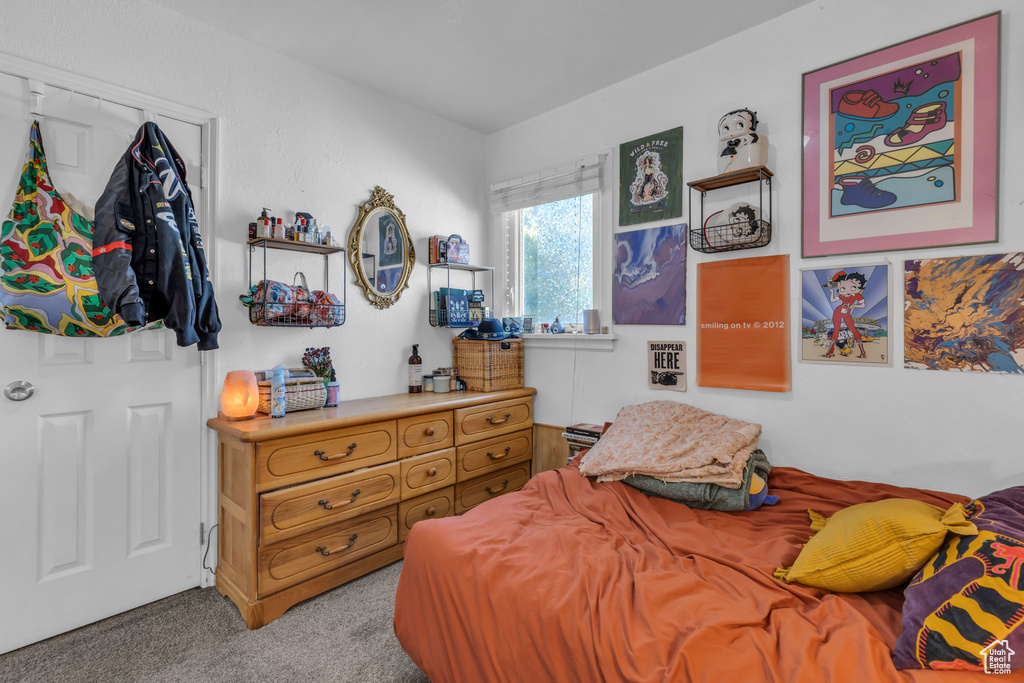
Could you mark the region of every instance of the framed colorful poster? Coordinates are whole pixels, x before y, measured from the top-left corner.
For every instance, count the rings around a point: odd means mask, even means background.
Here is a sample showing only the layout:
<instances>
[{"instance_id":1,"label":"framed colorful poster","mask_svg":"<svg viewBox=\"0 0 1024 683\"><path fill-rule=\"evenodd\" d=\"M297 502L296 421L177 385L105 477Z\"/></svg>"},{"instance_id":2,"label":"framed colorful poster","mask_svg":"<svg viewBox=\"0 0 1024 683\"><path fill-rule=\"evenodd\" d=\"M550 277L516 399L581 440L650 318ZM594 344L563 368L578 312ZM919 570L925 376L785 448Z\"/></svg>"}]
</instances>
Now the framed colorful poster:
<instances>
[{"instance_id":1,"label":"framed colorful poster","mask_svg":"<svg viewBox=\"0 0 1024 683\"><path fill-rule=\"evenodd\" d=\"M698 386L783 392L791 390L790 352L788 324L789 314L789 255L779 255L698 263L697 272L698 325L697 340Z\"/></svg>"},{"instance_id":2,"label":"framed colorful poster","mask_svg":"<svg viewBox=\"0 0 1024 683\"><path fill-rule=\"evenodd\" d=\"M911 260L905 261L904 367L920 369L1024 374L1024 252L1003 254Z\"/></svg>"},{"instance_id":3,"label":"framed colorful poster","mask_svg":"<svg viewBox=\"0 0 1024 683\"><path fill-rule=\"evenodd\" d=\"M892 366L891 339L889 332L889 321L891 310L889 291L889 268L887 264L843 266L818 269L802 269L801 274L801 293L802 311L799 360L803 362L854 365Z\"/></svg>"},{"instance_id":4,"label":"framed colorful poster","mask_svg":"<svg viewBox=\"0 0 1024 683\"><path fill-rule=\"evenodd\" d=\"M996 13L803 74L803 257L809 257L977 243L996 241L1000 13Z\"/></svg>"},{"instance_id":5,"label":"framed colorful poster","mask_svg":"<svg viewBox=\"0 0 1024 683\"><path fill-rule=\"evenodd\" d=\"M679 218L682 214L683 181L682 170L683 140L683 128L679 127L658 134L620 144L619 226L625 226L664 219Z\"/></svg>"},{"instance_id":6,"label":"framed colorful poster","mask_svg":"<svg viewBox=\"0 0 1024 683\"><path fill-rule=\"evenodd\" d=\"M686 317L686 262L687 224L678 224L615 234L614 266L612 285L613 321L619 324L643 324L684 325Z\"/></svg>"}]
</instances>

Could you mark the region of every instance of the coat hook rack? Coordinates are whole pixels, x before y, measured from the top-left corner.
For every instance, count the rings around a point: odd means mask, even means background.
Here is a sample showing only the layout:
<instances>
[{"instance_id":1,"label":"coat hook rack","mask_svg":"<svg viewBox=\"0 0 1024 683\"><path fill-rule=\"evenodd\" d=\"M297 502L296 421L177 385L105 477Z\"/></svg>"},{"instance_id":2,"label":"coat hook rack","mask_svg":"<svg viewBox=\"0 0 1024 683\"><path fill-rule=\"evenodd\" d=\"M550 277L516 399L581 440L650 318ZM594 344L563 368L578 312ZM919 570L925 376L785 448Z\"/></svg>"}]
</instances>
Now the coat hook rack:
<instances>
[{"instance_id":1,"label":"coat hook rack","mask_svg":"<svg viewBox=\"0 0 1024 683\"><path fill-rule=\"evenodd\" d=\"M33 118L40 119L44 119L43 106L43 100L45 96L44 87L44 82L32 79L28 79L30 98L30 114Z\"/></svg>"}]
</instances>

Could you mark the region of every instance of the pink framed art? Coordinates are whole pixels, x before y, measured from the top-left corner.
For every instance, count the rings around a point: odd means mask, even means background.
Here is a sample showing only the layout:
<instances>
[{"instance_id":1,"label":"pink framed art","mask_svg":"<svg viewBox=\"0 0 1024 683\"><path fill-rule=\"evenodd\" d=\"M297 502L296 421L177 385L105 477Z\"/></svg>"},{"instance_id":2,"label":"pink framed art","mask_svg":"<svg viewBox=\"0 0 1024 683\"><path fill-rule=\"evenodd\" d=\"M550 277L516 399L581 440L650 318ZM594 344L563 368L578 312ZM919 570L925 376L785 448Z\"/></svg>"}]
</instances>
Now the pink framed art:
<instances>
[{"instance_id":1,"label":"pink framed art","mask_svg":"<svg viewBox=\"0 0 1024 683\"><path fill-rule=\"evenodd\" d=\"M990 242L997 240L999 54L1000 16L998 12L804 74L803 83L802 256L812 257Z\"/></svg>"}]
</instances>

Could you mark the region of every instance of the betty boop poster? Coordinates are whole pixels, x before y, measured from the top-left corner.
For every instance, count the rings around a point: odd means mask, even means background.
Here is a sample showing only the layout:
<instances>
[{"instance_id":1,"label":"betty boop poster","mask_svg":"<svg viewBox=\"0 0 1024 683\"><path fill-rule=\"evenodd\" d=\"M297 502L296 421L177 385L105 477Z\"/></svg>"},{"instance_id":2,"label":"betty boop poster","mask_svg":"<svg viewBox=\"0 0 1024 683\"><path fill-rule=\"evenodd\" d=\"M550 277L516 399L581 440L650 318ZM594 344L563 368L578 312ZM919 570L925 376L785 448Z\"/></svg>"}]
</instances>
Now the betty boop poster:
<instances>
[{"instance_id":1,"label":"betty boop poster","mask_svg":"<svg viewBox=\"0 0 1024 683\"><path fill-rule=\"evenodd\" d=\"M845 266L802 270L802 313L799 358L801 362L892 366L890 327L889 266L885 264Z\"/></svg>"}]
</instances>

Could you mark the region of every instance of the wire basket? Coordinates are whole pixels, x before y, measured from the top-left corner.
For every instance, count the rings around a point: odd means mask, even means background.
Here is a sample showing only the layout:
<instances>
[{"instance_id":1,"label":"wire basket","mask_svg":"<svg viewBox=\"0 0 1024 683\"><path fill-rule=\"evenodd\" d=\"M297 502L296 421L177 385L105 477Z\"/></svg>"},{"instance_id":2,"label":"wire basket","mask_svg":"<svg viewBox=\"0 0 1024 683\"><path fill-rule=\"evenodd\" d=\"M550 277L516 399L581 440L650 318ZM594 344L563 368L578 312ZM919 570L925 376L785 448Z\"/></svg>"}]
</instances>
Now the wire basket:
<instances>
[{"instance_id":1,"label":"wire basket","mask_svg":"<svg viewBox=\"0 0 1024 683\"><path fill-rule=\"evenodd\" d=\"M706 225L702 228L694 228L689 230L689 242L691 248L704 253L716 253L762 247L770 244L772 232L770 222L760 219L752 221L740 223L729 223L717 225Z\"/></svg>"},{"instance_id":2,"label":"wire basket","mask_svg":"<svg viewBox=\"0 0 1024 683\"><path fill-rule=\"evenodd\" d=\"M469 322L465 323L449 324L449 311L444 308L429 310L429 322L431 326L438 327L453 327L458 328L471 327L475 327L485 318L493 318L493 311L490 309L481 309L469 308Z\"/></svg>"},{"instance_id":3,"label":"wire basket","mask_svg":"<svg viewBox=\"0 0 1024 683\"><path fill-rule=\"evenodd\" d=\"M325 407L327 395L326 387L322 378L298 378L285 381L285 412L291 412ZM269 414L272 400L272 383L268 381L258 381L259 399L258 412Z\"/></svg>"},{"instance_id":4,"label":"wire basket","mask_svg":"<svg viewBox=\"0 0 1024 683\"><path fill-rule=\"evenodd\" d=\"M254 301L249 308L250 323L261 326L314 327L333 327L345 324L346 311L344 304L330 304L301 302L295 303L274 303Z\"/></svg>"}]
</instances>

